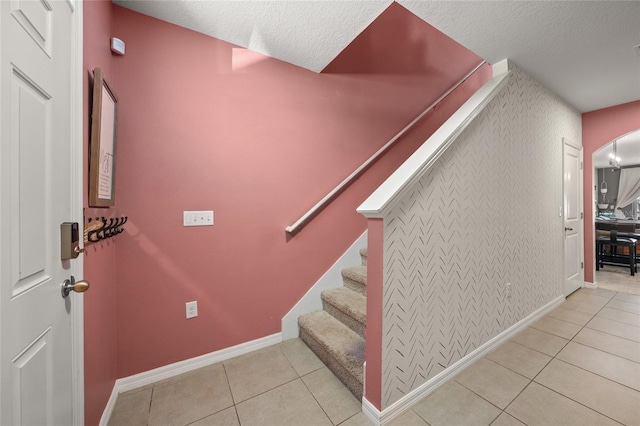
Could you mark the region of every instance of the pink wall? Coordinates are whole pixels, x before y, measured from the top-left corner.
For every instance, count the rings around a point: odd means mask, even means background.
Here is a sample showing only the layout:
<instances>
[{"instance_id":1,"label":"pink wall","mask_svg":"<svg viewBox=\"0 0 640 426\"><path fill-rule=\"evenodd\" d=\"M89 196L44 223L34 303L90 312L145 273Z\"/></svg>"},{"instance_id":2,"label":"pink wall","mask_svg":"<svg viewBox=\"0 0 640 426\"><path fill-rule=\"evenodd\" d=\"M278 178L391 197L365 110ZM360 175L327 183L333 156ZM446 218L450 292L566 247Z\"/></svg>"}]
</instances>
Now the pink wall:
<instances>
[{"instance_id":1,"label":"pink wall","mask_svg":"<svg viewBox=\"0 0 640 426\"><path fill-rule=\"evenodd\" d=\"M384 223L382 219L368 219L367 283L367 315L366 340L366 352L365 357L367 361L365 374L366 380L365 398L382 412L382 339L383 289L384 272L383 268L384 254Z\"/></svg>"},{"instance_id":2,"label":"pink wall","mask_svg":"<svg viewBox=\"0 0 640 426\"><path fill-rule=\"evenodd\" d=\"M88 245L84 254L84 278L90 282L91 287L84 295L85 317L84 322L85 336L85 425L98 425L117 377L116 312L116 301L115 270L116 266L115 243L111 241ZM88 167L91 100L91 72L96 66L103 69L108 80L113 75L111 54L109 49L112 21L112 4L110 0L84 2L84 68L85 72L83 85L84 131L84 204L86 217L110 216L113 209L88 209Z\"/></svg>"},{"instance_id":3,"label":"pink wall","mask_svg":"<svg viewBox=\"0 0 640 426\"><path fill-rule=\"evenodd\" d=\"M582 114L582 127L584 158L584 186L585 238L585 281L594 282L593 270L594 266L594 224L593 211L594 207L593 194L593 169L592 156L594 152L611 142L615 139L632 131L640 129L640 101L633 102Z\"/></svg>"},{"instance_id":4,"label":"pink wall","mask_svg":"<svg viewBox=\"0 0 640 426\"><path fill-rule=\"evenodd\" d=\"M461 45L428 24L398 3L394 2L354 40L325 68L322 72L361 74L375 74L396 76L403 75L407 81L409 75L414 75L418 81L414 83L416 89L423 90L430 94L433 88L440 89L440 84L447 83L446 88L451 86L481 61L481 59Z\"/></svg>"},{"instance_id":5,"label":"pink wall","mask_svg":"<svg viewBox=\"0 0 640 426\"><path fill-rule=\"evenodd\" d=\"M354 209L489 76L487 66L438 108L296 236L289 239L284 230L419 113L447 87L430 86L434 75L317 74L115 6L114 33L127 43L127 56L114 59L112 81L120 101L117 190L119 211L129 217L125 232L117 240L118 376L126 376L279 332L281 318L365 228L366 221ZM215 210L215 227L183 228L182 210ZM185 320L185 301L198 300L199 318ZM449 71L448 77L456 81L472 67ZM476 56L466 52L459 62L478 63Z\"/></svg>"}]
</instances>

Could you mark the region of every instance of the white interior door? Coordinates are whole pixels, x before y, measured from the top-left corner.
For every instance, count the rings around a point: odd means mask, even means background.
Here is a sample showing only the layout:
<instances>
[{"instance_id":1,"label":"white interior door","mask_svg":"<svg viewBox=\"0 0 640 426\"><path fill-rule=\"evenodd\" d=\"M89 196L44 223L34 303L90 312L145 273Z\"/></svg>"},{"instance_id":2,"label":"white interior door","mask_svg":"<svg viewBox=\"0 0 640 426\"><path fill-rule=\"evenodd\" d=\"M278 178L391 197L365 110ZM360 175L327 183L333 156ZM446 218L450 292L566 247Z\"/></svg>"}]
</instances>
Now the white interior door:
<instances>
[{"instance_id":1,"label":"white interior door","mask_svg":"<svg viewBox=\"0 0 640 426\"><path fill-rule=\"evenodd\" d=\"M582 151L580 147L576 147L566 140L563 140L563 157L564 229L564 295L567 296L584 285L583 241L583 212L582 191L583 187L582 178Z\"/></svg>"},{"instance_id":2,"label":"white interior door","mask_svg":"<svg viewBox=\"0 0 640 426\"><path fill-rule=\"evenodd\" d=\"M74 363L81 362L72 349L72 317L77 306L75 297L62 298L61 283L79 269L77 260L61 261L60 238L60 224L81 218L81 206L77 202L77 175L75 171L73 142L77 143L76 120L73 115L77 71L73 69L74 53L74 2L61 0L2 0L0 5L0 323L0 425L70 425L83 422L76 417L80 411L75 407L78 389L74 387Z\"/></svg>"}]
</instances>

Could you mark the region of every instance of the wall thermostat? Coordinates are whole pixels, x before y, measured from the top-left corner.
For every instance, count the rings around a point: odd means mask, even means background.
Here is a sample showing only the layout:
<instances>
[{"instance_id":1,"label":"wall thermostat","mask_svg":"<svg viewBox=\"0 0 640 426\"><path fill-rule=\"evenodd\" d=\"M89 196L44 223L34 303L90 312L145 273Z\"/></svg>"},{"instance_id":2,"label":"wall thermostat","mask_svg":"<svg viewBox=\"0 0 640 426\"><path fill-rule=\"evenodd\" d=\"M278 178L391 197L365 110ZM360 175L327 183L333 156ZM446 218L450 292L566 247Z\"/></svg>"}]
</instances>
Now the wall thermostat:
<instances>
[{"instance_id":1,"label":"wall thermostat","mask_svg":"<svg viewBox=\"0 0 640 426\"><path fill-rule=\"evenodd\" d=\"M119 55L124 55L125 53L125 43L121 40L115 37L114 36L111 40L111 51Z\"/></svg>"}]
</instances>

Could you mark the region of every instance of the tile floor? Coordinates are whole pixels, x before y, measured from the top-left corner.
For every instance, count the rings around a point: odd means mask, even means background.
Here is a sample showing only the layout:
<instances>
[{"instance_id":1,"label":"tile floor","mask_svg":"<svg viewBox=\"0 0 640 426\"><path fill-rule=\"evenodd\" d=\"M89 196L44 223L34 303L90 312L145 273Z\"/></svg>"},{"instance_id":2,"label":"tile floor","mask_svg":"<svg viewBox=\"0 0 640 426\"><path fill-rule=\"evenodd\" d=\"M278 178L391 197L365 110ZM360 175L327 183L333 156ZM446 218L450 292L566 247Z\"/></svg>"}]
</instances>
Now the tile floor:
<instances>
[{"instance_id":1,"label":"tile floor","mask_svg":"<svg viewBox=\"0 0 640 426\"><path fill-rule=\"evenodd\" d=\"M393 426L433 425L640 425L640 296L599 289L582 289L569 297L566 302L467 369L392 422ZM108 425L262 425L319 425L366 426L370 424L361 411L361 405L300 340L292 340L120 395Z\"/></svg>"}]
</instances>

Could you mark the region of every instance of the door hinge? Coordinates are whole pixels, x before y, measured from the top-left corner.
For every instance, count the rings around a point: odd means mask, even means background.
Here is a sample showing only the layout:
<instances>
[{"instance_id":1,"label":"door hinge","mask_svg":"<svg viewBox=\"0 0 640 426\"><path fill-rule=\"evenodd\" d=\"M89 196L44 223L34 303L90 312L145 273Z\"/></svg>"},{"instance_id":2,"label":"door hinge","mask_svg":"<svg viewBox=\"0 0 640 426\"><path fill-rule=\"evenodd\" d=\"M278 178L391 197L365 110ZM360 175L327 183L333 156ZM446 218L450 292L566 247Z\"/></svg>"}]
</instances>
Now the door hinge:
<instances>
[{"instance_id":1,"label":"door hinge","mask_svg":"<svg viewBox=\"0 0 640 426\"><path fill-rule=\"evenodd\" d=\"M583 168L583 162L580 162L580 170L584 169Z\"/></svg>"},{"instance_id":2,"label":"door hinge","mask_svg":"<svg viewBox=\"0 0 640 426\"><path fill-rule=\"evenodd\" d=\"M584 270L584 262L581 262L580 266L582 270L583 268Z\"/></svg>"},{"instance_id":3,"label":"door hinge","mask_svg":"<svg viewBox=\"0 0 640 426\"><path fill-rule=\"evenodd\" d=\"M580 219L583 219L584 218L584 214L582 211L580 214Z\"/></svg>"}]
</instances>

